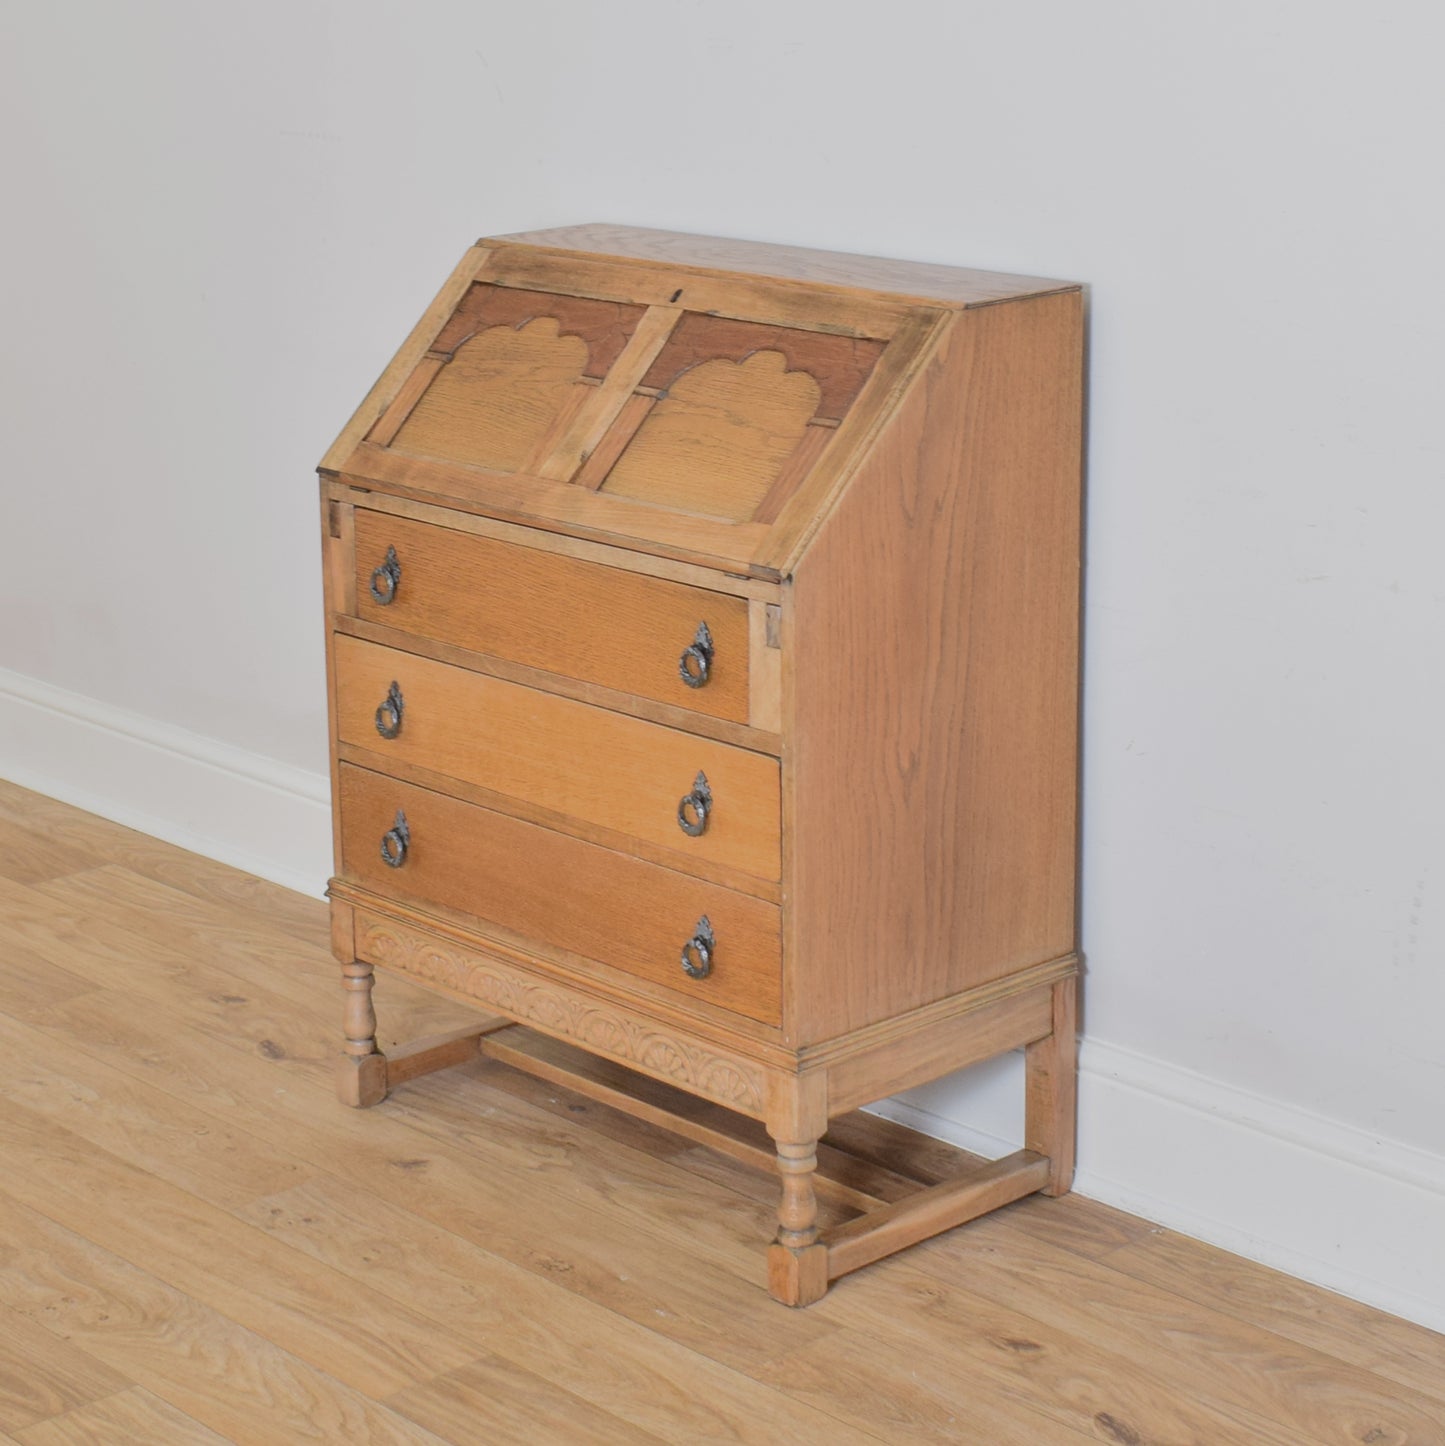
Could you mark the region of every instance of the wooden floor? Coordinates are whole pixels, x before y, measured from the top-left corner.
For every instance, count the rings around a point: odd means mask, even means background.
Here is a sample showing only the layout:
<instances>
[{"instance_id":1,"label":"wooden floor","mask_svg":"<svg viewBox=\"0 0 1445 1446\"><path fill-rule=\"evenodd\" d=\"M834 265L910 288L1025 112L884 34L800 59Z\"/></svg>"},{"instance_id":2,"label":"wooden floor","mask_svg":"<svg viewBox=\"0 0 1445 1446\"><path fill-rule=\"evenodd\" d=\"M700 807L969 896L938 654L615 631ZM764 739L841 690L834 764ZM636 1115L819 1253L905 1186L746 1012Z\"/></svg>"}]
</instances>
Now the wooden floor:
<instances>
[{"instance_id":1,"label":"wooden floor","mask_svg":"<svg viewBox=\"0 0 1445 1446\"><path fill-rule=\"evenodd\" d=\"M50 1446L236 1442L671 1443L955 1442L1031 1446L1059 1443L1445 1444L1445 1338L1076 1197L1029 1200L838 1283L820 1306L791 1313L764 1294L762 1246L773 1226L775 1182L672 1136L486 1060L411 1083L371 1112L346 1111L331 1094L340 1000L322 905L6 784L0 790L0 1442ZM457 1008L385 980L377 988L384 1043L465 1022Z\"/></svg>"}]
</instances>

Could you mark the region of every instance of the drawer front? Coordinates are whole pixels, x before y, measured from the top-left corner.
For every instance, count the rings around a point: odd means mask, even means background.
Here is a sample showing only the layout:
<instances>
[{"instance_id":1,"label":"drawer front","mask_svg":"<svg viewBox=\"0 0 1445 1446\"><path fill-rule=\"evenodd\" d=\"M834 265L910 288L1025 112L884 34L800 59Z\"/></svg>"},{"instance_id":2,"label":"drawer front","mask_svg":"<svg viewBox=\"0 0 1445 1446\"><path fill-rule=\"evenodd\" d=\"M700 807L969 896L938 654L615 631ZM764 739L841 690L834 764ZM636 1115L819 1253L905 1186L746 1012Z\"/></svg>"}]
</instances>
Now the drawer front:
<instances>
[{"instance_id":1,"label":"drawer front","mask_svg":"<svg viewBox=\"0 0 1445 1446\"><path fill-rule=\"evenodd\" d=\"M456 909L528 940L598 962L771 1025L780 1021L781 928L779 907L746 895L422 788L343 763L339 771L343 875L384 896ZM705 915L714 935L709 974L696 980L684 972L680 956ZM389 830L388 851L402 862L394 868L382 859L382 842ZM402 849L397 818L403 814L407 841ZM701 954L694 948L688 958L696 966Z\"/></svg>"},{"instance_id":2,"label":"drawer front","mask_svg":"<svg viewBox=\"0 0 1445 1446\"><path fill-rule=\"evenodd\" d=\"M723 865L767 882L780 880L780 766L774 758L351 637L335 637L337 724L340 740L375 756L377 769L398 761L444 774L533 805L670 850L696 862ZM684 812L691 833L678 823L681 799L698 791L706 793Z\"/></svg>"},{"instance_id":3,"label":"drawer front","mask_svg":"<svg viewBox=\"0 0 1445 1446\"><path fill-rule=\"evenodd\" d=\"M356 614L364 620L623 692L741 723L749 721L748 628L746 599L360 508L355 515ZM711 657L702 686L690 686L680 677L680 658L694 644L701 624L711 639ZM392 548L399 571L394 585L377 572L386 562Z\"/></svg>"}]
</instances>

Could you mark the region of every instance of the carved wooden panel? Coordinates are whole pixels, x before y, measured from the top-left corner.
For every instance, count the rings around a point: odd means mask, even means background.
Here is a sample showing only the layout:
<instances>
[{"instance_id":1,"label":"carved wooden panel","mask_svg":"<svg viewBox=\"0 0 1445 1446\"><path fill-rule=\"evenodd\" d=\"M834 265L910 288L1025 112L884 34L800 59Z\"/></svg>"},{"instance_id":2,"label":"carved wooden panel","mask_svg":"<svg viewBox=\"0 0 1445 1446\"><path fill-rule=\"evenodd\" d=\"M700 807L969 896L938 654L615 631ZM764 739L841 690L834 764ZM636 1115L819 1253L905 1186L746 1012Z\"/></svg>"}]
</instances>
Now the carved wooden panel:
<instances>
[{"instance_id":1,"label":"carved wooden panel","mask_svg":"<svg viewBox=\"0 0 1445 1446\"><path fill-rule=\"evenodd\" d=\"M398 432L392 446L407 452L513 471L522 469L547 435L558 414L567 407L587 362L586 344L578 337L560 334L555 319L537 319L516 330L500 327L481 332L460 344L451 362L441 368Z\"/></svg>"},{"instance_id":2,"label":"carved wooden panel","mask_svg":"<svg viewBox=\"0 0 1445 1446\"><path fill-rule=\"evenodd\" d=\"M472 336L498 326L519 330L539 317L556 319L561 335L578 337L586 347L588 359L582 373L598 381L605 376L632 335L645 310L642 306L522 289L474 284L431 345L430 353L450 356Z\"/></svg>"},{"instance_id":3,"label":"carved wooden panel","mask_svg":"<svg viewBox=\"0 0 1445 1446\"><path fill-rule=\"evenodd\" d=\"M820 393L816 415L822 420L840 420L870 374L885 344L880 341L786 327L772 326L697 313L685 314L643 379L642 386L666 392L682 374L701 363L720 358L740 362L763 350L782 353L788 372L807 372L818 385Z\"/></svg>"},{"instance_id":4,"label":"carved wooden panel","mask_svg":"<svg viewBox=\"0 0 1445 1446\"><path fill-rule=\"evenodd\" d=\"M601 458L592 459L577 479L585 485L675 510L741 522L774 515L820 453L823 445L870 375L884 344L877 341L690 313L683 317L645 374L637 397L599 450L609 467L604 476Z\"/></svg>"},{"instance_id":5,"label":"carved wooden panel","mask_svg":"<svg viewBox=\"0 0 1445 1446\"><path fill-rule=\"evenodd\" d=\"M536 978L491 957L448 944L372 915L356 914L356 957L477 1000L501 1013L615 1059L756 1118L762 1118L765 1104L764 1071L750 1061L689 1039L618 1006L588 998Z\"/></svg>"},{"instance_id":6,"label":"carved wooden panel","mask_svg":"<svg viewBox=\"0 0 1445 1446\"><path fill-rule=\"evenodd\" d=\"M706 361L681 375L667 395L657 401L603 483L604 491L675 509L742 521L750 520L802 439L819 404L820 386L807 372L788 370L785 356L775 351L759 351L739 362L724 358Z\"/></svg>"},{"instance_id":7,"label":"carved wooden panel","mask_svg":"<svg viewBox=\"0 0 1445 1446\"><path fill-rule=\"evenodd\" d=\"M613 365L638 324L644 308L604 301L474 284L434 342L417 374L426 384L416 400L404 394L405 418L386 417L377 439L405 452L511 471L537 467L554 432Z\"/></svg>"}]
</instances>

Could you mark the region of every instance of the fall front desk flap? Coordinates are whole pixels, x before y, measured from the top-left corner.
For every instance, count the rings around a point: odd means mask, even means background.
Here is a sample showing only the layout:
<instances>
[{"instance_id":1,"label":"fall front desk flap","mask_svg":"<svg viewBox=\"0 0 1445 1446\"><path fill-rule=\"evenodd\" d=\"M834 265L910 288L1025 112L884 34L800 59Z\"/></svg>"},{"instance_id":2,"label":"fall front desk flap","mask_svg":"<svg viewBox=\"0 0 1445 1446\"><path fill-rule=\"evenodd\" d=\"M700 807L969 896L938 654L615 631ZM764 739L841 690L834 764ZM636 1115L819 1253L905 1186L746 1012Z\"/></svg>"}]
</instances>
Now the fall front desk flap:
<instances>
[{"instance_id":1,"label":"fall front desk flap","mask_svg":"<svg viewBox=\"0 0 1445 1446\"><path fill-rule=\"evenodd\" d=\"M642 256L596 255L569 248L579 230L501 239L472 248L322 467L359 483L550 529L764 576L784 574L800 540L821 517L909 385L937 324L961 302L770 274L743 246L737 271Z\"/></svg>"}]
</instances>

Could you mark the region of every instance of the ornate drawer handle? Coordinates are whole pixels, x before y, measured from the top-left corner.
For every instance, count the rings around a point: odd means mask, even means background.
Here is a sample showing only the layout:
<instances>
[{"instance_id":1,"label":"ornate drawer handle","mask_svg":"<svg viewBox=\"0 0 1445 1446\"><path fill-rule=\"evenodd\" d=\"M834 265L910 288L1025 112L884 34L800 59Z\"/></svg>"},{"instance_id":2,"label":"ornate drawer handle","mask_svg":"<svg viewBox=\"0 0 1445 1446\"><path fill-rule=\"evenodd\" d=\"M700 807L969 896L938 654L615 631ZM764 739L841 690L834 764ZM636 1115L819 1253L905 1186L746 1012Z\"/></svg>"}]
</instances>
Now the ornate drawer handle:
<instances>
[{"instance_id":1,"label":"ornate drawer handle","mask_svg":"<svg viewBox=\"0 0 1445 1446\"><path fill-rule=\"evenodd\" d=\"M692 837L699 837L706 831L713 802L713 798L708 781L703 771L698 772L691 791L680 800L677 812L677 821L683 832Z\"/></svg>"},{"instance_id":2,"label":"ornate drawer handle","mask_svg":"<svg viewBox=\"0 0 1445 1446\"><path fill-rule=\"evenodd\" d=\"M716 945L715 936L709 918L705 915L698 920L695 933L683 946L680 959L682 969L691 979L698 980L706 978L711 970L713 952Z\"/></svg>"},{"instance_id":3,"label":"ornate drawer handle","mask_svg":"<svg viewBox=\"0 0 1445 1446\"><path fill-rule=\"evenodd\" d=\"M383 834L380 843L380 852L383 862L392 868L400 868L406 860L410 842L410 831L404 812L398 809L394 826Z\"/></svg>"},{"instance_id":4,"label":"ornate drawer handle","mask_svg":"<svg viewBox=\"0 0 1445 1446\"><path fill-rule=\"evenodd\" d=\"M390 605L394 599L401 574L401 569L394 546L388 546L385 560L371 574L369 590L375 601L382 606Z\"/></svg>"},{"instance_id":5,"label":"ornate drawer handle","mask_svg":"<svg viewBox=\"0 0 1445 1446\"><path fill-rule=\"evenodd\" d=\"M397 682L393 680L384 700L377 708L375 714L375 726L380 736L386 739L395 739L401 730L403 717L403 698Z\"/></svg>"},{"instance_id":6,"label":"ornate drawer handle","mask_svg":"<svg viewBox=\"0 0 1445 1446\"><path fill-rule=\"evenodd\" d=\"M679 673L682 680L689 687L700 688L707 683L714 654L714 640L704 620L699 624L692 643L682 653L679 660Z\"/></svg>"}]
</instances>

